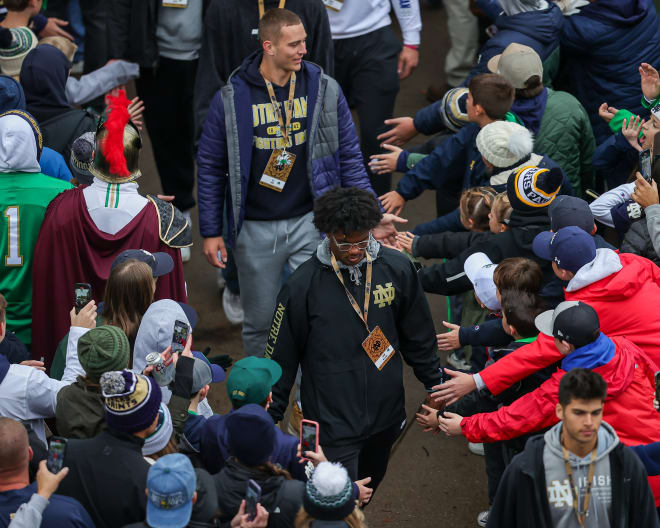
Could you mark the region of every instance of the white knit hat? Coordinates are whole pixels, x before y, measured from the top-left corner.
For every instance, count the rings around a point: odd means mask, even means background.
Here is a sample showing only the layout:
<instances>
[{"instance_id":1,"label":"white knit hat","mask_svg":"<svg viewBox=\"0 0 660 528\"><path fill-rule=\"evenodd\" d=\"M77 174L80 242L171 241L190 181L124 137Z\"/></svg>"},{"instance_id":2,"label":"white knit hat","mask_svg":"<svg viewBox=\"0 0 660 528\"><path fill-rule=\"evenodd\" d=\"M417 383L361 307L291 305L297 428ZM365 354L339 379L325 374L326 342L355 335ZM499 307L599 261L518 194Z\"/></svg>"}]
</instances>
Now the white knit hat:
<instances>
[{"instance_id":1,"label":"white knit hat","mask_svg":"<svg viewBox=\"0 0 660 528\"><path fill-rule=\"evenodd\" d=\"M496 167L501 168L511 167L532 153L533 145L533 136L531 132L517 123L504 121L497 121L487 125L481 129L476 138L476 146L484 159Z\"/></svg>"}]
</instances>

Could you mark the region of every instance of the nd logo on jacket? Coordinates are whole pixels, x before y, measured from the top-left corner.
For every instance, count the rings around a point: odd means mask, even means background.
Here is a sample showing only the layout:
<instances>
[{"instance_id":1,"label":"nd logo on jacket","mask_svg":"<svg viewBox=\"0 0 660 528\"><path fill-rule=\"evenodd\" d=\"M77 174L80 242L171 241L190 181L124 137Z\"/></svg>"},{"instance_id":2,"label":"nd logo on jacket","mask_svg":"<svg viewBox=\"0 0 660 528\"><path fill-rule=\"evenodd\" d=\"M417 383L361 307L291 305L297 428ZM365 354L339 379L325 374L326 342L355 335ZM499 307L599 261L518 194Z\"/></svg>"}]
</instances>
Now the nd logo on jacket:
<instances>
[{"instance_id":1,"label":"nd logo on jacket","mask_svg":"<svg viewBox=\"0 0 660 528\"><path fill-rule=\"evenodd\" d=\"M389 305L394 301L395 295L395 290L391 282L386 283L384 288L380 284L376 286L375 290L373 292L374 298L374 302L379 308L383 308L386 304Z\"/></svg>"}]
</instances>

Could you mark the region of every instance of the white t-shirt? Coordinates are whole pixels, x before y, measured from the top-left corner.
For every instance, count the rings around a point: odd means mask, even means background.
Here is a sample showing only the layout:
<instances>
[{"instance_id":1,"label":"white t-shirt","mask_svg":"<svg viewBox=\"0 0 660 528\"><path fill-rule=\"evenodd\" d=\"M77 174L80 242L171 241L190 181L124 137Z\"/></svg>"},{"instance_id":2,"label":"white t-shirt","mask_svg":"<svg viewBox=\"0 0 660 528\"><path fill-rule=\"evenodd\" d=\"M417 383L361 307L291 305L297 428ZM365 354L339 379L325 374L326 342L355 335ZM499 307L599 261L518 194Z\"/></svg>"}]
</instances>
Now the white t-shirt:
<instances>
[{"instance_id":1,"label":"white t-shirt","mask_svg":"<svg viewBox=\"0 0 660 528\"><path fill-rule=\"evenodd\" d=\"M339 11L327 8L333 39L343 39L357 37L374 31L391 24L390 12L393 7L402 30L404 44L413 45L419 45L421 36L421 21L419 5L419 0L344 0L341 4L323 0L327 4L342 5Z\"/></svg>"}]
</instances>

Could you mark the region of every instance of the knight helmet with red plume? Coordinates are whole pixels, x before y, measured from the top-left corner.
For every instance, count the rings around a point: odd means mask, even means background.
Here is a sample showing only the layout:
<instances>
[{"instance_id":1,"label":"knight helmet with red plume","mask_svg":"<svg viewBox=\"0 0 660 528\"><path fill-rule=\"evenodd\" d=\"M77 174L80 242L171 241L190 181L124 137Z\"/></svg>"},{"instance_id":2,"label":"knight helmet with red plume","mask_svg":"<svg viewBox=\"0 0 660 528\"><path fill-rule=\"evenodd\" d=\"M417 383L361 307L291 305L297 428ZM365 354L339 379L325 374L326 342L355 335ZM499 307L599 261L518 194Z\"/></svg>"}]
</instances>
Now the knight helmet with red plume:
<instances>
[{"instance_id":1,"label":"knight helmet with red plume","mask_svg":"<svg viewBox=\"0 0 660 528\"><path fill-rule=\"evenodd\" d=\"M89 171L97 178L105 182L118 184L131 182L142 176L138 166L140 152L142 145L140 134L137 128L130 120L128 109L129 101L122 89L117 95L108 96L109 113L107 119L100 121L96 131L94 159Z\"/></svg>"}]
</instances>

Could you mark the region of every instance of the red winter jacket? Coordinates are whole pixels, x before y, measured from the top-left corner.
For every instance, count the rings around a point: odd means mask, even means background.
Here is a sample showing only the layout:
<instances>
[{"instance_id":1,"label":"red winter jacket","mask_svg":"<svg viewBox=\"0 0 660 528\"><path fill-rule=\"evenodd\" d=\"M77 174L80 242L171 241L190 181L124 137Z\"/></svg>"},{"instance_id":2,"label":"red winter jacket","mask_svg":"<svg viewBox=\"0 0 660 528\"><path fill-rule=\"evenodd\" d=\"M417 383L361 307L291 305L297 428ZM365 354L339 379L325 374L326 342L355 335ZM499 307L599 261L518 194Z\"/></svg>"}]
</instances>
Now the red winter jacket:
<instances>
[{"instance_id":1,"label":"red winter jacket","mask_svg":"<svg viewBox=\"0 0 660 528\"><path fill-rule=\"evenodd\" d=\"M641 348L656 364L660 365L660 319L656 308L660 306L660 269L651 261L637 255L624 253L616 255L612 250L599 249L593 263L582 268L569 284L571 291L565 290L565 300L579 300L592 306L599 316L602 332L609 336L624 336ZM516 382L541 369L561 360L562 356L556 349L552 338L541 334L536 341L518 349L480 372L480 376L491 393L498 394ZM611 271L605 278L598 278Z\"/></svg>"},{"instance_id":2,"label":"red winter jacket","mask_svg":"<svg viewBox=\"0 0 660 528\"><path fill-rule=\"evenodd\" d=\"M652 406L654 395L654 373L657 369L655 363L637 346L624 337L610 337L615 345L615 356L606 364L593 369L603 377L609 387L602 418L613 427L624 444L637 445L660 441L660 414ZM491 413L483 413L464 418L461 423L463 435L471 442L490 442L510 439L551 426L558 422L555 412L560 381L566 371L559 369L553 376L534 391L523 396L510 405ZM656 505L660 505L660 477L649 477L656 501Z\"/></svg>"}]
</instances>

